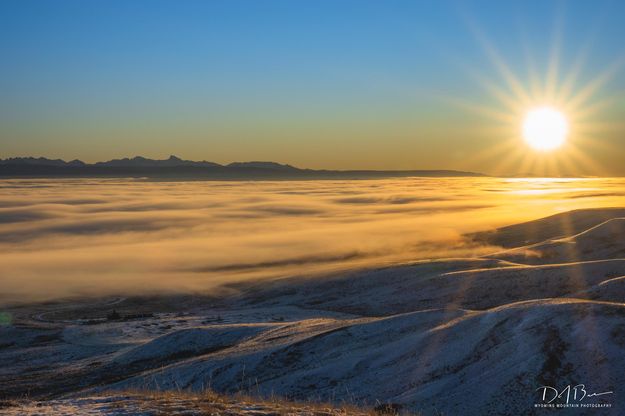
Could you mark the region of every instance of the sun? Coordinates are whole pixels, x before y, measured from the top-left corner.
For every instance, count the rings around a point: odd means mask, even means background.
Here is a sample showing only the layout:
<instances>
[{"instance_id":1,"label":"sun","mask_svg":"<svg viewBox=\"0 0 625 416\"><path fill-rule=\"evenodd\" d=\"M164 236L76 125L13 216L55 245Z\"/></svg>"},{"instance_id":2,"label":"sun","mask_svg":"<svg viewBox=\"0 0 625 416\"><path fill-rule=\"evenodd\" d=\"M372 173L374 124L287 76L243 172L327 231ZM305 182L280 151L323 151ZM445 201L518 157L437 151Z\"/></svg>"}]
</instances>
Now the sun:
<instances>
[{"instance_id":1,"label":"sun","mask_svg":"<svg viewBox=\"0 0 625 416\"><path fill-rule=\"evenodd\" d=\"M533 149L541 151L548 151L556 149L565 143L569 130L569 124L567 119L563 112L553 107L547 106L535 107L526 113L523 125L523 136L525 140Z\"/></svg>"}]
</instances>

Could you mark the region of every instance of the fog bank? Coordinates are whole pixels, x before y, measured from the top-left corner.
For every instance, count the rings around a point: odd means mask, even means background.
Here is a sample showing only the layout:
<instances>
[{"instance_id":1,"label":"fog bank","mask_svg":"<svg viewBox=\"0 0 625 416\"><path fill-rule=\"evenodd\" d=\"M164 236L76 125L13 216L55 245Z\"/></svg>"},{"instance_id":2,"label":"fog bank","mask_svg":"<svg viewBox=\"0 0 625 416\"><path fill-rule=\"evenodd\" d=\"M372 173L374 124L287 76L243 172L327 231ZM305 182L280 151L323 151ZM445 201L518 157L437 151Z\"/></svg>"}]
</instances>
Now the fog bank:
<instances>
[{"instance_id":1,"label":"fog bank","mask_svg":"<svg viewBox=\"0 0 625 416\"><path fill-rule=\"evenodd\" d=\"M49 299L72 295L138 294L160 292L209 292L224 284L247 279L265 279L295 275L312 275L363 267L373 267L430 258L476 256L496 249L476 244L463 234L533 219L577 208L625 206L625 183L624 179L532 180L485 178L406 178L389 180L262 182L156 182L140 180L0 180L0 251L2 303Z\"/></svg>"}]
</instances>

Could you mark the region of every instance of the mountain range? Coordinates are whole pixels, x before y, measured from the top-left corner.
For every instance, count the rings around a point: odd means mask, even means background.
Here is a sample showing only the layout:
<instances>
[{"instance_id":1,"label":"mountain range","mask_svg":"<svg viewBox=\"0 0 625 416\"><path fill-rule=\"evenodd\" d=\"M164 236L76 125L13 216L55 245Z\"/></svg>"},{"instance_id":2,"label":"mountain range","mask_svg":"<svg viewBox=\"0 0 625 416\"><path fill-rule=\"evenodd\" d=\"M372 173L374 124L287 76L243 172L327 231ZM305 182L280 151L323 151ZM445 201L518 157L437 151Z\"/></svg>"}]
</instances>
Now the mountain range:
<instances>
[{"instance_id":1,"label":"mountain range","mask_svg":"<svg viewBox=\"0 0 625 416\"><path fill-rule=\"evenodd\" d=\"M0 177L136 177L210 179L245 179L249 180L270 179L355 179L421 176L436 177L485 176L478 173L450 170L324 170L302 169L290 165L264 161L236 162L225 165L207 161L198 161L184 160L173 155L166 159L156 160L139 156L89 164L79 160L66 161L59 159L20 157L0 159Z\"/></svg>"}]
</instances>

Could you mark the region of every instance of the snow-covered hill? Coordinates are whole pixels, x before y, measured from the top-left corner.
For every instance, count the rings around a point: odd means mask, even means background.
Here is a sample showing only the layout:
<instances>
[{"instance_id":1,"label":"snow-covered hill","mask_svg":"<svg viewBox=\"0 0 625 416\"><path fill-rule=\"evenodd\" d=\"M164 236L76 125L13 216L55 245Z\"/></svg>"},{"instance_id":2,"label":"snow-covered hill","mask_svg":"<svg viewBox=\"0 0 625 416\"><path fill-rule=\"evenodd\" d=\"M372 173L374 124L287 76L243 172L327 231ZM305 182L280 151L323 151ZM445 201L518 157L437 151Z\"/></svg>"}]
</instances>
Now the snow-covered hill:
<instances>
[{"instance_id":1,"label":"snow-covered hill","mask_svg":"<svg viewBox=\"0 0 625 416\"><path fill-rule=\"evenodd\" d=\"M208 387L219 392L284 397L300 400L337 403L346 402L372 407L380 403L398 403L405 409L427 415L544 414L541 387L575 389L575 414L625 414L625 267L625 219L605 217L617 211L591 211L599 220L589 225L588 213L576 213L571 234L561 234L563 216L541 222L554 233L520 248L506 248L485 257L417 263L312 279L294 278L230 287L232 295L225 299L194 298L173 308L172 301L156 298L76 301L14 309L15 322L0 328L0 390L11 399L29 391L33 397L75 397L136 389L205 391ZM119 310L120 320L80 319L88 310ZM517 226L518 237L525 242L527 230ZM153 314L134 315L139 305ZM516 238L508 227L505 239Z\"/></svg>"}]
</instances>

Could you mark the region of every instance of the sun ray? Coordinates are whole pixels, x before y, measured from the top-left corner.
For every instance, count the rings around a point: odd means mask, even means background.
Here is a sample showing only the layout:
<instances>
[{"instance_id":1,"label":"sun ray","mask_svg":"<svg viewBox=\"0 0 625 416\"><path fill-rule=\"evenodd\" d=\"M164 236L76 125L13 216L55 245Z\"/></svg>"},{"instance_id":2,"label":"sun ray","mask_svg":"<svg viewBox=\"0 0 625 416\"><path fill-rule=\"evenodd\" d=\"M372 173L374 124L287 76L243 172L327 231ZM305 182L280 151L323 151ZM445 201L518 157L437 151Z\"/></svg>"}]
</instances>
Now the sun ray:
<instances>
[{"instance_id":1,"label":"sun ray","mask_svg":"<svg viewBox=\"0 0 625 416\"><path fill-rule=\"evenodd\" d=\"M444 97L443 99L447 102L461 109L499 121L503 123L511 123L515 121L515 116L509 112L505 112L493 107L489 107L484 105L480 105L472 102L455 97Z\"/></svg>"},{"instance_id":2,"label":"sun ray","mask_svg":"<svg viewBox=\"0 0 625 416\"><path fill-rule=\"evenodd\" d=\"M510 174L510 168L519 157L517 144L515 140L507 141L508 149L501 154L498 159L499 160L494 167L495 172L502 172L505 174Z\"/></svg>"},{"instance_id":3,"label":"sun ray","mask_svg":"<svg viewBox=\"0 0 625 416\"><path fill-rule=\"evenodd\" d=\"M466 21L472 34L479 44L490 61L511 90L515 95L518 101L522 103L527 103L531 102L531 98L527 93L522 83L510 68L498 51L479 26L474 20L467 17Z\"/></svg>"},{"instance_id":4,"label":"sun ray","mask_svg":"<svg viewBox=\"0 0 625 416\"><path fill-rule=\"evenodd\" d=\"M565 24L564 7L558 7L554 15L549 52L543 77L539 74L523 22L519 21L520 29L519 43L525 59L527 75L525 80L515 72L477 21L465 13L463 17L470 33L487 58L497 77L488 77L487 73L465 68L469 76L478 83L500 108L451 98L446 101L459 108L489 121L501 129L500 144L488 144L488 150L480 151L470 160L474 163L484 163L489 157L493 173L510 173L511 168L516 167L518 173L549 175L566 175L595 172L605 174L607 170L595 162L591 156L611 142L600 138L625 129L625 122L598 119L609 114L610 109L622 100L623 94L617 93L597 98L599 94L625 65L625 55L621 56L597 75L579 85L601 26L600 16L595 17L573 59L572 65L568 65L564 58ZM518 147L523 138L534 150L523 151ZM495 134L494 128L488 131Z\"/></svg>"},{"instance_id":5,"label":"sun ray","mask_svg":"<svg viewBox=\"0 0 625 416\"><path fill-rule=\"evenodd\" d=\"M555 100L557 93L557 87L559 70L560 64L561 48L564 20L561 13L557 13L554 26L552 44L547 72L545 90L545 96L547 100L552 102Z\"/></svg>"},{"instance_id":6,"label":"sun ray","mask_svg":"<svg viewBox=\"0 0 625 416\"><path fill-rule=\"evenodd\" d=\"M596 175L608 175L602 165L594 161L589 157L582 151L578 147L571 144L569 152L569 156L574 163L580 168L588 172L592 172Z\"/></svg>"},{"instance_id":7,"label":"sun ray","mask_svg":"<svg viewBox=\"0 0 625 416\"><path fill-rule=\"evenodd\" d=\"M513 95L511 95L502 88L497 85L480 74L476 71L469 71L469 75L488 92L496 99L510 110L515 111L519 106L519 100Z\"/></svg>"},{"instance_id":8,"label":"sun ray","mask_svg":"<svg viewBox=\"0 0 625 416\"><path fill-rule=\"evenodd\" d=\"M578 51L568 73L564 78L558 89L555 99L558 102L567 102L571 99L575 86L579 79L583 70L587 63L590 51L595 42L596 34L588 37Z\"/></svg>"},{"instance_id":9,"label":"sun ray","mask_svg":"<svg viewBox=\"0 0 625 416\"><path fill-rule=\"evenodd\" d=\"M582 122L588 118L592 118L604 112L625 98L625 94L621 93L617 95L612 95L595 102L595 103L586 105L574 111L566 111L573 116L577 121Z\"/></svg>"},{"instance_id":10,"label":"sun ray","mask_svg":"<svg viewBox=\"0 0 625 416\"><path fill-rule=\"evenodd\" d=\"M566 102L571 99L575 89L575 86L578 81L583 69L588 62L590 50L595 46L605 15L603 14L596 16L588 26L589 27L587 34L578 51L568 73L563 80L560 87L558 96L555 98L560 102Z\"/></svg>"},{"instance_id":11,"label":"sun ray","mask_svg":"<svg viewBox=\"0 0 625 416\"><path fill-rule=\"evenodd\" d=\"M625 64L625 55L623 55L601 73L590 81L577 92L566 104L576 111L580 107L586 104L587 101L603 87L614 78L615 75L622 69Z\"/></svg>"},{"instance_id":12,"label":"sun ray","mask_svg":"<svg viewBox=\"0 0 625 416\"><path fill-rule=\"evenodd\" d=\"M541 88L540 83L540 79L539 74L536 63L531 52L527 36L527 32L524 26L520 29L521 37L520 42L522 47L525 63L526 61L526 68L529 80L529 90L528 95L536 99L540 94Z\"/></svg>"},{"instance_id":13,"label":"sun ray","mask_svg":"<svg viewBox=\"0 0 625 416\"><path fill-rule=\"evenodd\" d=\"M522 157L519 164L518 172L523 175L524 174L528 172L531 172L534 166L536 157L528 152L526 152Z\"/></svg>"}]
</instances>

